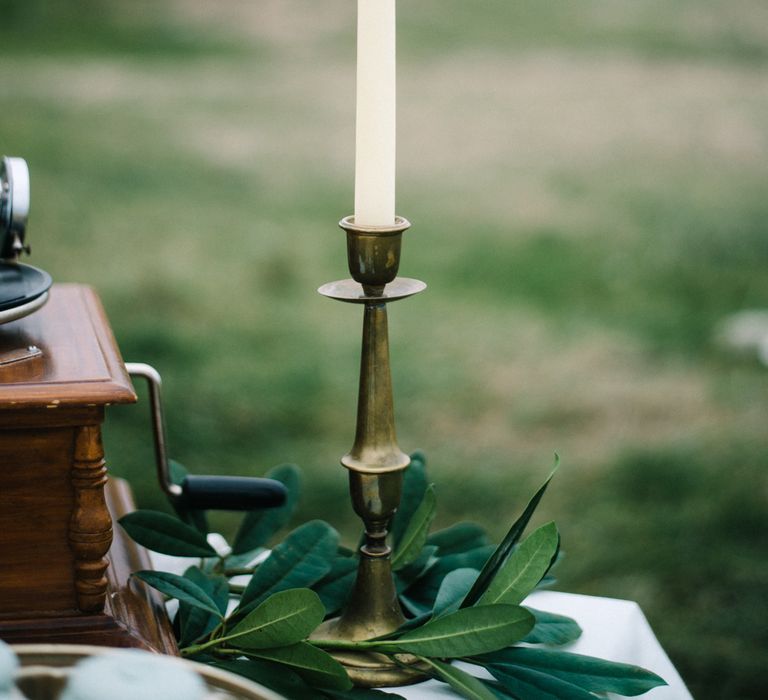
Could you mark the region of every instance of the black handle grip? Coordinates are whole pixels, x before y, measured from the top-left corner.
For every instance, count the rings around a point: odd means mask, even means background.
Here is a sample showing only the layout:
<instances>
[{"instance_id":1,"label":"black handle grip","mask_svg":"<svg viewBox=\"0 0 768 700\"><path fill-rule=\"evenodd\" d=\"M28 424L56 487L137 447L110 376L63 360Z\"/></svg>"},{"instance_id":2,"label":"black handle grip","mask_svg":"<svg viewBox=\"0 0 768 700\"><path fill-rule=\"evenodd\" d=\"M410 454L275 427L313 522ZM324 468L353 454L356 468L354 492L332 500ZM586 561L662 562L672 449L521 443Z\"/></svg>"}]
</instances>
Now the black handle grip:
<instances>
[{"instance_id":1,"label":"black handle grip","mask_svg":"<svg viewBox=\"0 0 768 700\"><path fill-rule=\"evenodd\" d=\"M276 507L284 504L286 499L286 488L281 482L272 479L251 477L221 476L187 476L181 484L182 492L178 502L179 507L195 510L233 510L237 511Z\"/></svg>"}]
</instances>

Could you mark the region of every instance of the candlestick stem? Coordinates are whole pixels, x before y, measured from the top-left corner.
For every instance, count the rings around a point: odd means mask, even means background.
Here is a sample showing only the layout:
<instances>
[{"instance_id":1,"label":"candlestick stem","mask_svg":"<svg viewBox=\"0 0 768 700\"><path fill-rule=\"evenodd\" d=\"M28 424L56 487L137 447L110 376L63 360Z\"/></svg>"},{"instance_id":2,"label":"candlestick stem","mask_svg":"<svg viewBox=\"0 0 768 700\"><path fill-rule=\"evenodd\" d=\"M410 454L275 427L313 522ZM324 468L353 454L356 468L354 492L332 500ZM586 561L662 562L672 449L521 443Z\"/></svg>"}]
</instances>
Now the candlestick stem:
<instances>
[{"instance_id":1,"label":"candlestick stem","mask_svg":"<svg viewBox=\"0 0 768 700\"><path fill-rule=\"evenodd\" d=\"M356 433L353 448L340 460L345 467L364 473L380 473L405 469L411 461L399 448L396 441L389 355L387 308L386 303L365 303L364 314Z\"/></svg>"}]
</instances>

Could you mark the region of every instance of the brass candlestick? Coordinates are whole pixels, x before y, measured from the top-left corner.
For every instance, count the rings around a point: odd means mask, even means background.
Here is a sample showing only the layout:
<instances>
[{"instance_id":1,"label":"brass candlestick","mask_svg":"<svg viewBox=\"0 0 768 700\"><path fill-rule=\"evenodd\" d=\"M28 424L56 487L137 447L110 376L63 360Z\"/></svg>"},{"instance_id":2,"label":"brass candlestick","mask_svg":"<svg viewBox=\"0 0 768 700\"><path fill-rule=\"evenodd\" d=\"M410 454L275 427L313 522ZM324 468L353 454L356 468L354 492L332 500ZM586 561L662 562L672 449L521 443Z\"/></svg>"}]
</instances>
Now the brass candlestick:
<instances>
[{"instance_id":1,"label":"brass candlestick","mask_svg":"<svg viewBox=\"0 0 768 700\"><path fill-rule=\"evenodd\" d=\"M423 291L427 285L417 280L397 277L403 233L411 224L398 216L393 226L364 226L355 224L353 217L346 217L339 224L346 233L349 270L353 278L326 284L317 291L336 300L364 305L363 334L356 433L353 447L340 461L349 471L350 492L354 510L363 521L366 536L361 547L356 583L341 616L325 623L316 633L317 638L358 641L380 636L396 630L405 620L398 602L390 562L391 551L386 541L390 522L400 502L403 472L409 466L410 458L399 449L396 438L389 357L387 304ZM396 664L383 654L344 652L335 655L344 665L355 684L368 687L402 685L420 680L425 676L412 657L400 656Z\"/></svg>"}]
</instances>

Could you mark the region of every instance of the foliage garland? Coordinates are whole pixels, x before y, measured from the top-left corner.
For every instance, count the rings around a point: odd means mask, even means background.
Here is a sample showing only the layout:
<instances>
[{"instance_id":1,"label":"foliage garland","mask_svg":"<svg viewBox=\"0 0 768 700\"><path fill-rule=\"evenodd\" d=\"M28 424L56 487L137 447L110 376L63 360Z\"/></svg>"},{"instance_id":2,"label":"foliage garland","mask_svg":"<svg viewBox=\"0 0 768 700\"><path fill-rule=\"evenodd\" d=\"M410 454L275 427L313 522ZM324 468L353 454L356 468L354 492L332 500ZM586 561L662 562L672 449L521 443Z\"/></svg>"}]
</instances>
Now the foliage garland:
<instances>
[{"instance_id":1,"label":"foliage garland","mask_svg":"<svg viewBox=\"0 0 768 700\"><path fill-rule=\"evenodd\" d=\"M431 675L468 700L589 700L608 692L625 696L637 696L666 682L643 668L552 649L579 638L582 629L568 617L521 605L533 589L553 582L550 573L559 556L560 536L553 521L521 538L553 475L542 484L498 547L491 545L483 528L467 521L430 533L436 507L434 487L428 482L425 457L417 452L405 474L401 505L392 523L393 567L400 602L408 618L401 628L386 637L357 642L309 639L318 624L340 611L353 585L357 566L356 553L339 545L339 534L327 523L317 519L298 526L270 550L267 545L290 521L300 494L300 471L293 465L277 466L266 475L285 484L289 496L281 508L246 513L228 552L217 551L209 542L206 513L177 511L177 517L157 511L139 510L124 516L119 523L135 541L153 551L179 557L201 558L181 575L159 571L140 571L134 575L179 604L173 622L182 655L250 678L292 700L384 700L402 697L392 692L354 688L343 667L328 652L351 649L373 651L397 658L400 653L418 656ZM181 480L186 470L174 462L174 478ZM490 678L474 675L478 667L488 670Z\"/></svg>"}]
</instances>

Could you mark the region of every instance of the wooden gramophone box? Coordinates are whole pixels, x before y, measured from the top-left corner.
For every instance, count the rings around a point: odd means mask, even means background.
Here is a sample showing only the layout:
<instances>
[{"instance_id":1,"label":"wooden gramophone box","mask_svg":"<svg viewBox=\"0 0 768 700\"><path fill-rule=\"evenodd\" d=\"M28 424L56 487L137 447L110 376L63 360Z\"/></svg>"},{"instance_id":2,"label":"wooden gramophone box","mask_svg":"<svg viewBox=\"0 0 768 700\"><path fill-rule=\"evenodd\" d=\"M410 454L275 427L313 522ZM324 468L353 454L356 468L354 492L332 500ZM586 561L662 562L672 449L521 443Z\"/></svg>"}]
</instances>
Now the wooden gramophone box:
<instances>
[{"instance_id":1,"label":"wooden gramophone box","mask_svg":"<svg viewBox=\"0 0 768 700\"><path fill-rule=\"evenodd\" d=\"M146 554L113 528L113 519L133 508L126 483L108 480L101 431L107 405L134 402L136 397L100 302L92 289L78 285L53 285L47 305L29 316L0 326L0 638L10 642L43 641L135 646L173 653L175 646L161 602L141 585L128 579L132 569L150 567Z\"/></svg>"}]
</instances>

